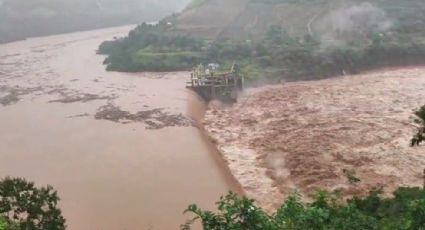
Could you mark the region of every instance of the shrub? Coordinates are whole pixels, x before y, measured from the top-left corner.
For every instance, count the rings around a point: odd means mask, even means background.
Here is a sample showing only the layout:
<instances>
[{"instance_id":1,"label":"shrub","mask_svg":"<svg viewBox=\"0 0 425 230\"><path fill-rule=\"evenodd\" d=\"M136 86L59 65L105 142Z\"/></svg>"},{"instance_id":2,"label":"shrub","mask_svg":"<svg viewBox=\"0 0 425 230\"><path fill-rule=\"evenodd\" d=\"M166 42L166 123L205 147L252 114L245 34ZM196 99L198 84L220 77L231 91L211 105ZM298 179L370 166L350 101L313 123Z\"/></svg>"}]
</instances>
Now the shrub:
<instances>
[{"instance_id":1,"label":"shrub","mask_svg":"<svg viewBox=\"0 0 425 230\"><path fill-rule=\"evenodd\" d=\"M415 134L411 141L411 146L414 146L419 145L423 142L425 141L425 105L415 112L415 114L417 117L417 119L415 121L421 125L421 126L418 130L417 134Z\"/></svg>"},{"instance_id":2,"label":"shrub","mask_svg":"<svg viewBox=\"0 0 425 230\"><path fill-rule=\"evenodd\" d=\"M6 178L0 181L0 215L3 219L3 227L5 224L16 226L16 229L35 230L60 230L65 229L65 219L61 216L61 211L57 206L59 199L55 190L50 186L43 187L39 188L35 187L34 183L18 178ZM0 227L2 222L0 220Z\"/></svg>"},{"instance_id":3,"label":"shrub","mask_svg":"<svg viewBox=\"0 0 425 230\"><path fill-rule=\"evenodd\" d=\"M8 230L8 225L5 219L6 218L0 217L0 230Z\"/></svg>"},{"instance_id":4,"label":"shrub","mask_svg":"<svg viewBox=\"0 0 425 230\"><path fill-rule=\"evenodd\" d=\"M314 197L312 203L303 203L297 194L291 195L276 212L270 215L257 206L253 200L230 193L226 196L221 198L217 205L218 211L216 212L202 210L195 205L190 205L185 213L193 213L196 217L180 227L185 230L190 229L193 224L196 220L200 220L204 230L258 230L303 230L307 229L328 230L389 229L425 229L425 192L423 188L406 188L402 187L395 191L393 198L380 198L381 190L372 190L366 198L355 197L346 201L341 201L338 193L318 192Z\"/></svg>"}]
</instances>

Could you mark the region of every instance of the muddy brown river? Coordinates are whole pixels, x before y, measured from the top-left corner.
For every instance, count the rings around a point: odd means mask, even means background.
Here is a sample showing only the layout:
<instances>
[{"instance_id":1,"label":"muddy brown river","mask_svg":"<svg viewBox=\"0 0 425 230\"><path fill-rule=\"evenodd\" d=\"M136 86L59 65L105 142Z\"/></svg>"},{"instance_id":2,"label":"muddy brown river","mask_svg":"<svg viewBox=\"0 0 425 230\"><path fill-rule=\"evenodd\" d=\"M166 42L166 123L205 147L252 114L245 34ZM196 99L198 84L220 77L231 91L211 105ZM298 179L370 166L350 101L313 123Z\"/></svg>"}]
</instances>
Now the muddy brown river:
<instances>
[{"instance_id":1,"label":"muddy brown river","mask_svg":"<svg viewBox=\"0 0 425 230\"><path fill-rule=\"evenodd\" d=\"M203 115L204 106L195 95L185 89L185 82L188 76L187 72L154 74L150 73L130 74L105 71L102 62L104 58L95 54L97 47L102 41L125 35L132 27L114 28L31 39L23 41L0 45L0 176L24 177L41 185L50 184L57 189L61 198L61 205L69 230L115 229L176 229L189 217L181 214L188 204L196 203L205 208L212 208L215 201L229 190L235 190L235 184L215 149L196 127L196 119Z\"/></svg>"}]
</instances>

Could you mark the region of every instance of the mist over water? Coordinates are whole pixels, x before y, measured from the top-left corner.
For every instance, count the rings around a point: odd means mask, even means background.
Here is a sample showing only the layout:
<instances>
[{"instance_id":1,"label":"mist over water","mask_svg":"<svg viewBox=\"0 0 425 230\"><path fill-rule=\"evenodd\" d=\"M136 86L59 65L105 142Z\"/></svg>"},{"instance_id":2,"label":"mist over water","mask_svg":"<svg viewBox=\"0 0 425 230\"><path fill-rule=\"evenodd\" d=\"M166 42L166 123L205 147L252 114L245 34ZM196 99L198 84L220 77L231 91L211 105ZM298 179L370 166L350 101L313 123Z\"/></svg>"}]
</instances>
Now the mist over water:
<instances>
[{"instance_id":1,"label":"mist over water","mask_svg":"<svg viewBox=\"0 0 425 230\"><path fill-rule=\"evenodd\" d=\"M191 0L89 0L0 0L0 43L23 39L30 37L47 35L106 27L133 24L137 24L148 21L156 21L172 13L181 11L188 3Z\"/></svg>"},{"instance_id":2,"label":"mist over water","mask_svg":"<svg viewBox=\"0 0 425 230\"><path fill-rule=\"evenodd\" d=\"M391 28L393 23L387 16L384 10L368 2L364 2L364 3L352 5L346 5L342 6L337 9L330 12L317 23L317 29L321 42L324 47L340 46L349 44L350 42L367 41L367 37L372 33L381 33L387 31Z\"/></svg>"}]
</instances>

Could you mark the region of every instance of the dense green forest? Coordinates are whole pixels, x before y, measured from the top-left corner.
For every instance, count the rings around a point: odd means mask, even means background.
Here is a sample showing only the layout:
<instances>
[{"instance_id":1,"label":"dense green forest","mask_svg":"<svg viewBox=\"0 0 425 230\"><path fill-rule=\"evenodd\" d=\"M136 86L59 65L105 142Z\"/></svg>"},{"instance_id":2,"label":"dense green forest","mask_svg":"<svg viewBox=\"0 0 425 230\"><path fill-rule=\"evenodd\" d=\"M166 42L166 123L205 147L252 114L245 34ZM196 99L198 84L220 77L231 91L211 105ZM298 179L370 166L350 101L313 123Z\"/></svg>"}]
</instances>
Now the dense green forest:
<instances>
[{"instance_id":1,"label":"dense green forest","mask_svg":"<svg viewBox=\"0 0 425 230\"><path fill-rule=\"evenodd\" d=\"M48 35L67 32L130 24L138 24L144 21L157 21L169 14L180 11L188 2L188 0L143 0L139 1L135 0L30 0L0 0L0 43L23 39L30 37Z\"/></svg>"},{"instance_id":2,"label":"dense green forest","mask_svg":"<svg viewBox=\"0 0 425 230\"><path fill-rule=\"evenodd\" d=\"M311 79L319 79L334 75L347 74L374 68L397 65L407 65L422 64L425 60L425 4L417 0L405 1L393 0L385 6L382 1L375 0L376 4L351 2L351 3L332 10L322 15L312 27L301 33L296 33L282 24L270 25L265 32L257 36L247 36L241 32L239 37L220 37L212 38L203 36L194 29L188 33L181 33L177 28L185 27L178 19L185 16L187 11L194 12L197 8L183 11L181 15L166 18L156 25L142 24L129 33L128 37L106 42L100 46L99 53L107 55L105 62L108 70L121 71L161 71L188 70L193 66L199 63L218 63L225 67L235 61L241 64L243 70L250 79L265 78L271 80L278 80L283 78L288 80ZM302 0L286 0L278 1L252 0L251 3L279 6L282 2L302 7L316 7L321 1L310 4ZM190 5L200 8L206 4L210 1L196 1Z\"/></svg>"},{"instance_id":3,"label":"dense green forest","mask_svg":"<svg viewBox=\"0 0 425 230\"><path fill-rule=\"evenodd\" d=\"M188 36L174 35L170 35L166 33L167 24L162 23L154 25L143 23L134 30L130 32L127 38L109 42L105 42L99 47L99 52L103 54L111 54L105 61L108 65L108 70L129 71L137 71L141 70L154 71L170 71L190 68L192 65L200 60L204 43L202 39L198 39Z\"/></svg>"}]
</instances>

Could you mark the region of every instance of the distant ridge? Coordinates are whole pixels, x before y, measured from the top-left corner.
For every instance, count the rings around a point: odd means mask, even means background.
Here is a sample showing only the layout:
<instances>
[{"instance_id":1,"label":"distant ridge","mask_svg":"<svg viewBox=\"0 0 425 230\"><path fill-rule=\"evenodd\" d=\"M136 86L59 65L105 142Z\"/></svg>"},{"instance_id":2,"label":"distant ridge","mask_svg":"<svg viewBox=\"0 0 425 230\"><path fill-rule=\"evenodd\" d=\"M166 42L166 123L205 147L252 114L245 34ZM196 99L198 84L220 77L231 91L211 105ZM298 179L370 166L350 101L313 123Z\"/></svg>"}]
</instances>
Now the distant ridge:
<instances>
[{"instance_id":1,"label":"distant ridge","mask_svg":"<svg viewBox=\"0 0 425 230\"><path fill-rule=\"evenodd\" d=\"M157 21L168 15L185 7L190 0L0 0L0 43L4 43L29 38L29 37L42 36L78 31L95 29L122 25L137 24L148 21Z\"/></svg>"}]
</instances>

